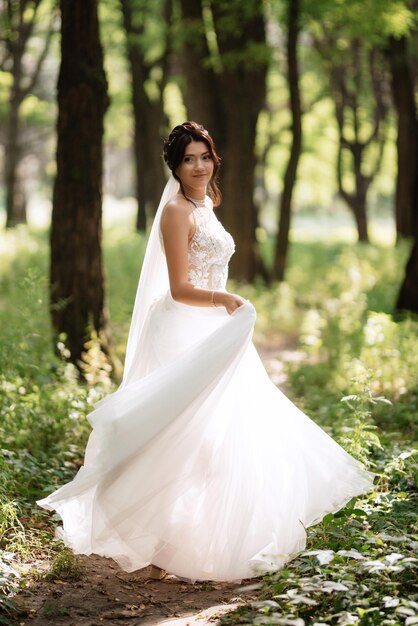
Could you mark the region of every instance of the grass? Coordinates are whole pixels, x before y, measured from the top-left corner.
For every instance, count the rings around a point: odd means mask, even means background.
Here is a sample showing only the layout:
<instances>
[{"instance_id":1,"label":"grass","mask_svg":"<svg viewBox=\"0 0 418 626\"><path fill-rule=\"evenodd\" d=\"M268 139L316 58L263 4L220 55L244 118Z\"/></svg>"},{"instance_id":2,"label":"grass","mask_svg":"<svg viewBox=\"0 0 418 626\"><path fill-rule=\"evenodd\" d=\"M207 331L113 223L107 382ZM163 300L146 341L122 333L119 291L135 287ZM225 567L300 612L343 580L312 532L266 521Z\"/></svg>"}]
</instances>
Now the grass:
<instances>
[{"instance_id":1,"label":"grass","mask_svg":"<svg viewBox=\"0 0 418 626\"><path fill-rule=\"evenodd\" d=\"M78 580L81 578L83 570L77 558L70 549L61 544L59 552L54 556L49 569L45 576L46 579L50 581L65 580Z\"/></svg>"},{"instance_id":2,"label":"grass","mask_svg":"<svg viewBox=\"0 0 418 626\"><path fill-rule=\"evenodd\" d=\"M407 245L396 248L384 244L354 245L347 239L312 240L304 229L294 230L286 282L267 289L261 284L230 286L254 302L258 315L255 339L269 341L276 335L292 337L301 358L287 365L287 394L354 456L378 474L375 490L309 530L307 551L276 574L265 577L260 601L222 618L224 624L337 624L418 624L418 600L412 578L416 564L412 555L418 544L415 514L418 472L415 454L418 411L418 322L411 318L395 321L391 315L408 251ZM47 551L53 562L48 577L83 576L71 552L51 542L52 532L50 517L33 503L72 477L81 463L89 429L85 418L96 401L115 386L106 374L95 375L94 344L86 361L95 384L80 385L73 367L66 362L63 341L54 349L48 313L48 244L46 232L22 229L0 234L0 477L0 623L13 623L13 607L10 598L14 588L25 583L18 564ZM104 248L110 317L117 355L122 359L145 240L131 231L129 223L108 222Z\"/></svg>"}]
</instances>

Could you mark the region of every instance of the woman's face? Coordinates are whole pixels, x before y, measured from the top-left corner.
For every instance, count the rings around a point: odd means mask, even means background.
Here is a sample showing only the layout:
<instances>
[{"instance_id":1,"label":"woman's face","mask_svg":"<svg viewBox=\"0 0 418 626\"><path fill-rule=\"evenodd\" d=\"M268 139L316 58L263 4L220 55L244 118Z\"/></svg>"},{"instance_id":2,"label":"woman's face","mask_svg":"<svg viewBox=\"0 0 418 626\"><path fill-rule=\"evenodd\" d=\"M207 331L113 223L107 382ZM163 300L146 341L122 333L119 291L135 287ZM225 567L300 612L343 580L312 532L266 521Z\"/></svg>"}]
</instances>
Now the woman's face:
<instances>
[{"instance_id":1,"label":"woman's face","mask_svg":"<svg viewBox=\"0 0 418 626\"><path fill-rule=\"evenodd\" d=\"M206 188L212 177L214 168L214 164L209 149L205 142L192 140L186 147L181 164L178 167L175 172L179 179L180 179L185 190L190 189Z\"/></svg>"}]
</instances>

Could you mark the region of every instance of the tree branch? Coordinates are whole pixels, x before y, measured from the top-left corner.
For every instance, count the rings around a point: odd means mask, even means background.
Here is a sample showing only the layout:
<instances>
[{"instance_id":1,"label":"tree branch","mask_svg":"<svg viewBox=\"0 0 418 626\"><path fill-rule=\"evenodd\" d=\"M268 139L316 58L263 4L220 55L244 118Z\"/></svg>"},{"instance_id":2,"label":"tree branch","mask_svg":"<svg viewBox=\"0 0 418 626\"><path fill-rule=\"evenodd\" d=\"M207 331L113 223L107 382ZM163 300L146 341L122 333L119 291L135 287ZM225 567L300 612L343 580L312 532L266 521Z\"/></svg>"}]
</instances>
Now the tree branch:
<instances>
[{"instance_id":1,"label":"tree branch","mask_svg":"<svg viewBox=\"0 0 418 626\"><path fill-rule=\"evenodd\" d=\"M53 14L46 36L43 49L40 54L37 61L35 68L31 77L28 85L24 88L22 90L23 97L26 97L33 89L37 81L44 62L49 50L52 39L55 32L54 27L55 21L55 17Z\"/></svg>"}]
</instances>

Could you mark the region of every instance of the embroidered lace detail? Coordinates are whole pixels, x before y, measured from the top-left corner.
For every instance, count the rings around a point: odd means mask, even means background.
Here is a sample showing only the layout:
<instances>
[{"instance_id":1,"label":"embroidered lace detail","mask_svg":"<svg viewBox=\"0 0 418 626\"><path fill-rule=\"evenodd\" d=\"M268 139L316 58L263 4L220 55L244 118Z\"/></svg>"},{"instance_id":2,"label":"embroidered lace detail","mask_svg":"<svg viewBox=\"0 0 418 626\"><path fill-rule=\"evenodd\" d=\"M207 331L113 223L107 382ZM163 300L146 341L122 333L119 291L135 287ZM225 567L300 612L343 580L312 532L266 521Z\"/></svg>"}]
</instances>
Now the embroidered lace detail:
<instances>
[{"instance_id":1,"label":"embroidered lace detail","mask_svg":"<svg viewBox=\"0 0 418 626\"><path fill-rule=\"evenodd\" d=\"M228 263L235 249L235 245L232 237L224 228L215 215L211 201L208 197L205 207L196 207L193 211L196 227L194 235L189 245L189 272L188 277L190 282L198 287L217 290L225 288L228 275Z\"/></svg>"}]
</instances>

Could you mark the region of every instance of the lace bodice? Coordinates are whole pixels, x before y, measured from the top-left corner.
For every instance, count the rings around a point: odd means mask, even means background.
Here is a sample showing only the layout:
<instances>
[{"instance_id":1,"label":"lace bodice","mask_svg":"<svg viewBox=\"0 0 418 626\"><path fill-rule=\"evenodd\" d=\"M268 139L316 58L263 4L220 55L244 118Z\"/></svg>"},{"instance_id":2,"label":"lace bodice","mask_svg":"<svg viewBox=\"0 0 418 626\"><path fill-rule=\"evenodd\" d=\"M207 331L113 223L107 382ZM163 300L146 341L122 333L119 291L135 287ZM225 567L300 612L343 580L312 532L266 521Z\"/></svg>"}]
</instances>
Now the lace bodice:
<instances>
[{"instance_id":1,"label":"lace bodice","mask_svg":"<svg viewBox=\"0 0 418 626\"><path fill-rule=\"evenodd\" d=\"M189 281L198 287L217 290L225 288L228 275L228 263L235 249L235 245L232 237L224 228L214 213L212 201L207 197L205 207L196 206L193 211L196 229L193 237L189 244Z\"/></svg>"}]
</instances>

